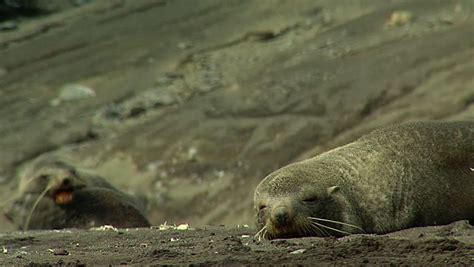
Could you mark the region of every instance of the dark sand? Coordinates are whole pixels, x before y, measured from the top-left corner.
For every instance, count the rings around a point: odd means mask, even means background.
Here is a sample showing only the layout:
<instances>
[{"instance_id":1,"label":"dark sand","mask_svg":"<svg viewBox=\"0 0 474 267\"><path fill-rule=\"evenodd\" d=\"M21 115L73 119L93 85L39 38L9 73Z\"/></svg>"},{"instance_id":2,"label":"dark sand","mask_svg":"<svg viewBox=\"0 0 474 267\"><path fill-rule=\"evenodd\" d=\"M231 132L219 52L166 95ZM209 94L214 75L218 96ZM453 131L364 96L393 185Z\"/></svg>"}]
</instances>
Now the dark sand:
<instances>
[{"instance_id":1,"label":"dark sand","mask_svg":"<svg viewBox=\"0 0 474 267\"><path fill-rule=\"evenodd\" d=\"M97 263L229 264L234 263L348 263L464 264L473 265L473 229L464 224L454 228L419 228L407 235L349 237L341 240L319 238L253 243L240 236L253 232L252 194L255 187L266 174L289 163L306 158L351 141L374 128L408 121L434 119L439 120L474 119L474 0L443 1L423 0L391 1L363 0L351 2L327 0L270 1L206 0L192 1L112 0L99 1L46 16L19 20L17 30L0 31L0 195L5 206L13 195L17 172L31 160L47 152L71 157L78 166L93 169L120 189L147 198L151 223L188 223L194 227L250 225L249 229L230 230L222 228L181 232L150 230L111 232L96 231L4 233L0 238L8 253L0 255L1 263ZM62 86L72 83L93 88L95 96L69 100L59 97ZM0 219L0 229L6 232L15 228L5 220ZM69 256L52 255L49 249L67 249ZM288 254L300 248L307 249L301 255Z\"/></svg>"},{"instance_id":2,"label":"dark sand","mask_svg":"<svg viewBox=\"0 0 474 267\"><path fill-rule=\"evenodd\" d=\"M411 229L382 236L368 235L355 235L338 239L330 238L306 238L266 241L256 241L252 239L253 230L245 228L210 227L183 231L177 230L142 229L99 230L79 231L75 230L47 231L34 231L23 233L18 232L0 235L0 245L5 253L0 253L1 264L27 264L32 267L36 264L78 265L85 264L111 264L115 265L126 264L147 265L151 264L194 265L206 266L215 264L233 266L263 264L310 265L364 265L368 264L385 265L425 265L435 266L472 265L474 261L474 228L465 222L461 221L447 226Z\"/></svg>"}]
</instances>

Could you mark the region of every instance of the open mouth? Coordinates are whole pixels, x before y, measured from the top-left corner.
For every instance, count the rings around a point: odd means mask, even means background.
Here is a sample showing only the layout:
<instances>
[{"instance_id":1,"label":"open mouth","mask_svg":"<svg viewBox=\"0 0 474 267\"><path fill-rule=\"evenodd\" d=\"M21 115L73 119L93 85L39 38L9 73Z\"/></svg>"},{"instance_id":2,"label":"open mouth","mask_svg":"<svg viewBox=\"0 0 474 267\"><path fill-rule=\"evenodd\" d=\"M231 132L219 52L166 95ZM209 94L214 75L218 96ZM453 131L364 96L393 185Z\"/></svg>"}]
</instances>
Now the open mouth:
<instances>
[{"instance_id":1,"label":"open mouth","mask_svg":"<svg viewBox=\"0 0 474 267\"><path fill-rule=\"evenodd\" d=\"M59 190L55 192L53 196L54 202L58 205L66 205L72 202L73 198L73 192L70 190Z\"/></svg>"}]
</instances>

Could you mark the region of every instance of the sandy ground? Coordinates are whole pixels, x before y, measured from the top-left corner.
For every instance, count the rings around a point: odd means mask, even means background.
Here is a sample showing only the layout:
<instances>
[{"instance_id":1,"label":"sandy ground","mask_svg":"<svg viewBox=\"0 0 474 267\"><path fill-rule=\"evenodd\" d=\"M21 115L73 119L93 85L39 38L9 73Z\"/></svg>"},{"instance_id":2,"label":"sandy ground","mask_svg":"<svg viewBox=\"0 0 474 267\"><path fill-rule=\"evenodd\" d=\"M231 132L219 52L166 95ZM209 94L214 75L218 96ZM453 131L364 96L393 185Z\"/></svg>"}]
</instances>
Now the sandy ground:
<instances>
[{"instance_id":1,"label":"sandy ground","mask_svg":"<svg viewBox=\"0 0 474 267\"><path fill-rule=\"evenodd\" d=\"M99 1L46 16L19 20L17 30L0 31L0 194L5 207L14 194L17 172L31 160L42 154L51 153L71 157L77 165L97 171L117 187L147 200L148 216L154 225L164 223L188 223L194 227L250 225L250 229L226 230L217 227L214 234L219 243L218 258L210 247L211 230L177 232L177 238L190 240L187 248L167 242L175 234L149 230L129 231L124 234L95 232L64 232L4 233L0 240L9 252L0 256L10 263L94 262L108 263L142 259L144 263L205 263L310 262L317 262L402 263L455 263L472 264L472 241L453 241L450 233L426 240L418 237L436 230L422 229L403 240L387 236L336 240L308 239L246 245L239 235L252 232L254 216L252 206L253 189L266 174L289 163L306 158L351 141L374 128L408 121L434 119L439 120L474 119L474 2L469 0L445 1L343 1L319 0L277 1L204 0L191 2L183 0L111 0ZM62 93L70 84L85 86L93 90L93 94L66 96ZM70 250L71 256L55 256L48 253L50 246ZM1 218L0 229L6 232L16 228ZM472 229L466 226L459 235L472 238ZM299 241L307 251L297 255L287 253L299 249ZM147 248L141 246L149 236L156 238ZM23 245L28 254L17 258ZM203 249L203 258L191 248ZM76 237L80 245L71 247ZM117 242L113 249L108 242Z\"/></svg>"},{"instance_id":2,"label":"sandy ground","mask_svg":"<svg viewBox=\"0 0 474 267\"><path fill-rule=\"evenodd\" d=\"M252 238L252 230L244 227L231 229L223 227L210 227L186 230L136 229L73 231L66 230L56 231L34 231L22 233L16 232L1 235L0 244L3 248L0 259L4 265L19 264L34 266L43 264L77 266L85 264L142 265L156 264L163 265L191 265L206 266L218 264L228 266L254 265L258 264L269 265L321 265L393 265L468 266L474 264L474 227L462 221L447 226L429 227L405 230L382 236L368 235L355 235L338 239L326 238L306 238L266 241L259 241Z\"/></svg>"}]
</instances>

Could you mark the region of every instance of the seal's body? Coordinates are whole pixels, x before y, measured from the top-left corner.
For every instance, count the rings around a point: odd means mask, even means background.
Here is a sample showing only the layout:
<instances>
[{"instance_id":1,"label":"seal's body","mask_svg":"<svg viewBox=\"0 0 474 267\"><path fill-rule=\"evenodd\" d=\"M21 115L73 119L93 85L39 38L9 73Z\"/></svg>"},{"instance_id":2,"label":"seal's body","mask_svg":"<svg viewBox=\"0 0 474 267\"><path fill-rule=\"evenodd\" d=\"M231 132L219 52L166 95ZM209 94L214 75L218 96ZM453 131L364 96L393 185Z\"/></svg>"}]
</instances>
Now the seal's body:
<instances>
[{"instance_id":1,"label":"seal's body","mask_svg":"<svg viewBox=\"0 0 474 267\"><path fill-rule=\"evenodd\" d=\"M254 202L257 215L258 235L269 239L287 237L341 235L356 233L385 233L411 227L444 224L463 219L474 221L474 122L415 122L379 129L347 145L334 149L310 159L289 165L270 174L257 186L254 197Z\"/></svg>"},{"instance_id":2,"label":"seal's body","mask_svg":"<svg viewBox=\"0 0 474 267\"><path fill-rule=\"evenodd\" d=\"M19 195L5 215L22 230L37 229L86 228L104 225L112 225L119 228L134 227L145 227L150 225L143 213L142 207L135 198L116 189L103 178L87 171L78 169L63 161L49 158L37 160L29 166L21 177L18 191Z\"/></svg>"}]
</instances>

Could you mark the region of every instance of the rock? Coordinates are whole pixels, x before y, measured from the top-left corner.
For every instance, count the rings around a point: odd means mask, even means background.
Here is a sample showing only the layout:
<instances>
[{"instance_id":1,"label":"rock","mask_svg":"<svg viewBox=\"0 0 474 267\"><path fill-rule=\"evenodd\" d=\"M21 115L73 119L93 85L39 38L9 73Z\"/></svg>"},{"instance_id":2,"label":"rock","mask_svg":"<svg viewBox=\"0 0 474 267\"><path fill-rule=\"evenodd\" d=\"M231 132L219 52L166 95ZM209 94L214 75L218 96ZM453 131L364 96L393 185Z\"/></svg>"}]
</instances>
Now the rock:
<instances>
[{"instance_id":1,"label":"rock","mask_svg":"<svg viewBox=\"0 0 474 267\"><path fill-rule=\"evenodd\" d=\"M290 254L295 255L304 253L306 250L307 249L300 249L290 252Z\"/></svg>"},{"instance_id":2,"label":"rock","mask_svg":"<svg viewBox=\"0 0 474 267\"><path fill-rule=\"evenodd\" d=\"M51 101L50 103L52 106L56 106L60 104L61 102L66 101L73 101L88 98L95 97L96 95L95 91L91 88L80 84L67 84L62 87L61 87L60 91L59 96Z\"/></svg>"},{"instance_id":3,"label":"rock","mask_svg":"<svg viewBox=\"0 0 474 267\"><path fill-rule=\"evenodd\" d=\"M9 31L18 29L18 24L14 21L6 21L1 23L0 24L0 31Z\"/></svg>"},{"instance_id":4,"label":"rock","mask_svg":"<svg viewBox=\"0 0 474 267\"><path fill-rule=\"evenodd\" d=\"M413 14L411 12L407 11L394 11L386 23L387 26L393 27L397 27L404 26L412 22L413 18Z\"/></svg>"}]
</instances>

